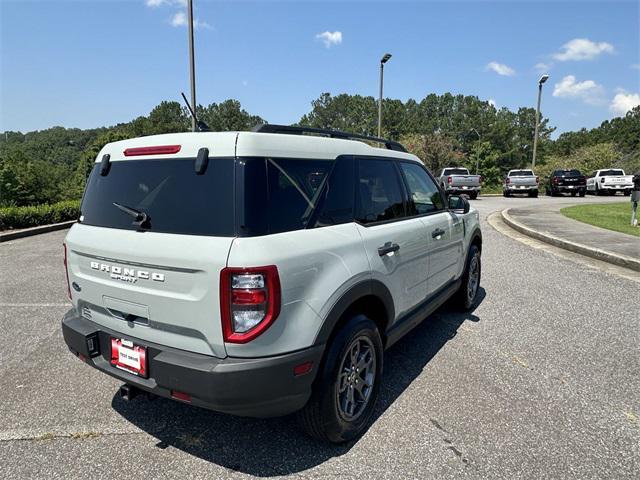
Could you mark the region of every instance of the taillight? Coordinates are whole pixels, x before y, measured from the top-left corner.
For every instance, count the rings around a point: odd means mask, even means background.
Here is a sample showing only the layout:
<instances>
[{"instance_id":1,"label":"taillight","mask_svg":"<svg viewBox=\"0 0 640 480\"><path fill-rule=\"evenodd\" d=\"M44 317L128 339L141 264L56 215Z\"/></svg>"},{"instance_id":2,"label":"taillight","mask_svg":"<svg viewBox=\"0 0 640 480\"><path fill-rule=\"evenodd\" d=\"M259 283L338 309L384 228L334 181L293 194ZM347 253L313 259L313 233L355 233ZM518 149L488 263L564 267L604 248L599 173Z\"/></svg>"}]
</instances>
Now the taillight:
<instances>
[{"instance_id":1,"label":"taillight","mask_svg":"<svg viewBox=\"0 0 640 480\"><path fill-rule=\"evenodd\" d=\"M479 176L479 183L483 183L484 179L483 176Z\"/></svg>"},{"instance_id":2,"label":"taillight","mask_svg":"<svg viewBox=\"0 0 640 480\"><path fill-rule=\"evenodd\" d=\"M552 182L554 185L558 183L558 177L553 177L552 180Z\"/></svg>"},{"instance_id":3,"label":"taillight","mask_svg":"<svg viewBox=\"0 0 640 480\"><path fill-rule=\"evenodd\" d=\"M505 182L505 184L508 184L506 185L510 184L511 181L509 177L506 177Z\"/></svg>"},{"instance_id":4,"label":"taillight","mask_svg":"<svg viewBox=\"0 0 640 480\"><path fill-rule=\"evenodd\" d=\"M539 176L536 176L536 183L539 184Z\"/></svg>"},{"instance_id":5,"label":"taillight","mask_svg":"<svg viewBox=\"0 0 640 480\"><path fill-rule=\"evenodd\" d=\"M71 299L72 301L69 278L68 269L67 247L65 243L63 243L64 255L64 259L65 275L67 287L67 295L70 301Z\"/></svg>"},{"instance_id":6,"label":"taillight","mask_svg":"<svg viewBox=\"0 0 640 480\"><path fill-rule=\"evenodd\" d=\"M249 268L225 268L221 271L220 286L220 293L221 315L224 341L231 343L247 343L263 333L275 320L279 314L281 301L281 291L278 271L275 265L261 267Z\"/></svg>"},{"instance_id":7,"label":"taillight","mask_svg":"<svg viewBox=\"0 0 640 480\"><path fill-rule=\"evenodd\" d=\"M449 176L447 178L447 183L450 184L452 183L452 178L453 177Z\"/></svg>"}]
</instances>

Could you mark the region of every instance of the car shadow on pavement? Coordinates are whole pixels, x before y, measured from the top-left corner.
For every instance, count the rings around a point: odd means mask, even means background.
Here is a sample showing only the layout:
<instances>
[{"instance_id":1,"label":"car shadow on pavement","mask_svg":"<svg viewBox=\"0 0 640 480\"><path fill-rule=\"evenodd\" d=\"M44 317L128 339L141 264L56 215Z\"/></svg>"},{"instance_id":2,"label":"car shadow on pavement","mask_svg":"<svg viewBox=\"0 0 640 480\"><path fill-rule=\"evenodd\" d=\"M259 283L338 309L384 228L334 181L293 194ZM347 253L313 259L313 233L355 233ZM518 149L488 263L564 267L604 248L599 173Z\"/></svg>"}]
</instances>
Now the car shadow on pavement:
<instances>
[{"instance_id":1,"label":"car shadow on pavement","mask_svg":"<svg viewBox=\"0 0 640 480\"><path fill-rule=\"evenodd\" d=\"M117 393L112 400L112 407L129 422L158 439L157 449L174 448L204 460L232 470L261 477L268 477L301 472L348 452L358 441L351 442L343 445L328 445L320 443L309 437L297 427L294 416L271 419L241 418L209 411L162 398L151 400L141 396L129 402L123 401ZM380 394L372 422L377 420L421 373L430 360L456 335L459 328L466 321L477 322L481 319L472 312L459 313L452 304L447 304L420 324L411 332L385 353L385 365ZM486 295L485 289L479 288L477 306L482 302Z\"/></svg>"}]
</instances>

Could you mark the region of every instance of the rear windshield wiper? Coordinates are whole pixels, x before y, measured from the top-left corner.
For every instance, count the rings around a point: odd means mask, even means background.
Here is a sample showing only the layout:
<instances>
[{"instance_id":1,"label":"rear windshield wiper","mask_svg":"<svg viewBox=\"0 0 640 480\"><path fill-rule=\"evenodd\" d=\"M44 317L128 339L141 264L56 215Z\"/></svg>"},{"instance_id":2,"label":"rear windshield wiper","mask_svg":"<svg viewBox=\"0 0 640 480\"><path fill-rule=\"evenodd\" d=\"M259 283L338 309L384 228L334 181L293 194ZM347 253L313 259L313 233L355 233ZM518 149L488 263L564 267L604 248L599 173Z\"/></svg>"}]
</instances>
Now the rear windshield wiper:
<instances>
[{"instance_id":1,"label":"rear windshield wiper","mask_svg":"<svg viewBox=\"0 0 640 480\"><path fill-rule=\"evenodd\" d=\"M116 202L112 202L113 205L125 213L130 215L135 218L134 224L139 227L143 227L148 226L150 221L150 217L144 211L138 210Z\"/></svg>"}]
</instances>

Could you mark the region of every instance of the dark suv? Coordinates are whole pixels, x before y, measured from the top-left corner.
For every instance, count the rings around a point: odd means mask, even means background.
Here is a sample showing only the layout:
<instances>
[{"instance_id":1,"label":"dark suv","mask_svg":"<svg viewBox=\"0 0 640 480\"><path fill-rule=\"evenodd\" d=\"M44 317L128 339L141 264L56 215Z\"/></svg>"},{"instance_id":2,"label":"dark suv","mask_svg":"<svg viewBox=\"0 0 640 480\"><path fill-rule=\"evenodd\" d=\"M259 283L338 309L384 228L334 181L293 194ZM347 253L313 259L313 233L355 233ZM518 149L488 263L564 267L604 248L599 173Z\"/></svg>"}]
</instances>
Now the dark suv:
<instances>
[{"instance_id":1,"label":"dark suv","mask_svg":"<svg viewBox=\"0 0 640 480\"><path fill-rule=\"evenodd\" d=\"M545 187L546 195L551 196L558 196L563 193L570 193L572 197L577 195L578 193L580 197L584 197L586 193L586 178L578 169L563 169L559 170L555 170L547 180Z\"/></svg>"}]
</instances>

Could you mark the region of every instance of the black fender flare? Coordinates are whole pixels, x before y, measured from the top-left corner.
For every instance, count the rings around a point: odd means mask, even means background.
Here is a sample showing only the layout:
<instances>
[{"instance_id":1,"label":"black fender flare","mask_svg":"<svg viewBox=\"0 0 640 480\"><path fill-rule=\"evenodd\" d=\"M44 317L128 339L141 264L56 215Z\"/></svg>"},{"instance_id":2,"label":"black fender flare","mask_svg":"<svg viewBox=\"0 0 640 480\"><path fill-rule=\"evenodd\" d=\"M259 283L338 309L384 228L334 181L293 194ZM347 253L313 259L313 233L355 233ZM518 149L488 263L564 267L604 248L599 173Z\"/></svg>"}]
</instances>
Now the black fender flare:
<instances>
[{"instance_id":1,"label":"black fender flare","mask_svg":"<svg viewBox=\"0 0 640 480\"><path fill-rule=\"evenodd\" d=\"M329 313L325 318L323 324L316 337L314 345L324 344L328 342L336 326L346 311L358 300L366 296L373 295L380 299L384 306L387 320L387 327L392 322L395 317L395 309L392 295L386 286L380 281L373 279L369 279L360 282L348 289L338 300L333 306ZM383 335L387 332L379 332Z\"/></svg>"}]
</instances>

